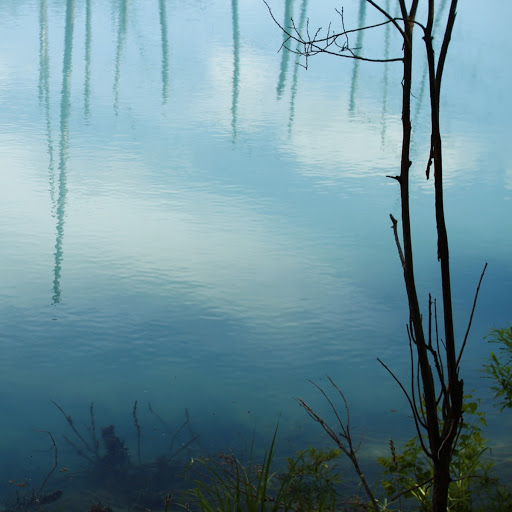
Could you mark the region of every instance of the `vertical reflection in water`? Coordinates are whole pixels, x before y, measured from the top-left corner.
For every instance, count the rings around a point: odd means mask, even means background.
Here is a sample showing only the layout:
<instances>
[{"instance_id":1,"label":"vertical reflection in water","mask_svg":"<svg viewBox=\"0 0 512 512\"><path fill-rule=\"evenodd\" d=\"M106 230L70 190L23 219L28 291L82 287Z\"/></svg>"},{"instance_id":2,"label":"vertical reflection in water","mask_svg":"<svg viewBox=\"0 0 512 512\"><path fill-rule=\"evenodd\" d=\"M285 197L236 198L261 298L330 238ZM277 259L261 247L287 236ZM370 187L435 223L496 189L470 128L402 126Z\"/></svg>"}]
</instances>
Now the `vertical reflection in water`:
<instances>
[{"instance_id":1,"label":"vertical reflection in water","mask_svg":"<svg viewBox=\"0 0 512 512\"><path fill-rule=\"evenodd\" d=\"M232 132L233 142L235 142L237 137L237 114L239 90L239 48L240 42L238 6L238 0L232 0L232 17L233 39L233 73L232 96L232 105L231 109L232 115Z\"/></svg>"},{"instance_id":2,"label":"vertical reflection in water","mask_svg":"<svg viewBox=\"0 0 512 512\"><path fill-rule=\"evenodd\" d=\"M120 73L121 61L123 46L127 28L127 14L128 0L121 0L119 7L118 34L115 69L114 86L114 109L117 116L119 109L119 93Z\"/></svg>"},{"instance_id":3,"label":"vertical reflection in water","mask_svg":"<svg viewBox=\"0 0 512 512\"><path fill-rule=\"evenodd\" d=\"M48 49L48 38L47 15L47 4L46 0L40 0L39 18L40 24L40 36L39 71L38 98L40 103L44 103L45 99L46 89L48 85L48 75L49 71L48 62L49 58Z\"/></svg>"},{"instance_id":4,"label":"vertical reflection in water","mask_svg":"<svg viewBox=\"0 0 512 512\"><path fill-rule=\"evenodd\" d=\"M349 112L353 114L355 107L355 97L357 90L358 85L359 69L360 62L357 58L354 61L353 73L351 87L349 106ZM366 17L366 0L360 0L358 19L358 27L363 27L365 23ZM361 48L363 41L364 34L365 30L360 30L357 35L356 48Z\"/></svg>"},{"instance_id":5,"label":"vertical reflection in water","mask_svg":"<svg viewBox=\"0 0 512 512\"><path fill-rule=\"evenodd\" d=\"M417 95L417 106L414 118L414 124L416 124L418 117L420 113L424 95L425 89L428 66L427 62L425 62L422 75L420 89ZM442 17L447 4L447 0L442 0L438 11L435 17L432 31L432 35L435 36L436 30Z\"/></svg>"},{"instance_id":6,"label":"vertical reflection in water","mask_svg":"<svg viewBox=\"0 0 512 512\"><path fill-rule=\"evenodd\" d=\"M165 0L159 0L159 12L161 32L162 61L162 69L161 73L162 77L162 103L164 106L167 102L168 96L168 77L169 71L168 48L168 32Z\"/></svg>"},{"instance_id":7,"label":"vertical reflection in water","mask_svg":"<svg viewBox=\"0 0 512 512\"><path fill-rule=\"evenodd\" d=\"M50 70L49 59L48 36L47 4L46 0L40 0L40 28L39 83L39 102L44 106L47 139L49 162L48 170L49 172L49 179L50 195L52 206L52 213L54 213L55 207L55 173L54 154L50 110L50 101L49 82Z\"/></svg>"},{"instance_id":8,"label":"vertical reflection in water","mask_svg":"<svg viewBox=\"0 0 512 512\"><path fill-rule=\"evenodd\" d=\"M60 121L60 140L58 173L58 182L59 192L57 200L56 219L57 217L56 234L53 293L53 304L59 303L61 299L60 280L63 255L63 246L64 224L67 189L67 165L69 141L70 88L72 63L72 51L74 20L74 0L67 0L63 65L63 76L61 96Z\"/></svg>"},{"instance_id":9,"label":"vertical reflection in water","mask_svg":"<svg viewBox=\"0 0 512 512\"><path fill-rule=\"evenodd\" d=\"M382 125L381 136L381 143L383 147L385 145L386 131L386 117L387 113L388 91L389 71L389 67L390 63L386 62L384 65L383 90L382 111L382 117L381 121ZM386 24L385 33L384 59L389 59L390 40L391 24ZM389 0L386 0L385 8L386 12L390 12Z\"/></svg>"},{"instance_id":10,"label":"vertical reflection in water","mask_svg":"<svg viewBox=\"0 0 512 512\"><path fill-rule=\"evenodd\" d=\"M290 133L292 128L295 111L295 99L297 91L298 79L298 74L300 66L300 45L298 42L296 47L297 53L295 59L295 64L291 90L290 108L290 112L288 126L288 132ZM302 3L299 22L299 32L302 33L305 23L307 10L308 0L303 0Z\"/></svg>"},{"instance_id":11,"label":"vertical reflection in water","mask_svg":"<svg viewBox=\"0 0 512 512\"><path fill-rule=\"evenodd\" d=\"M277 88L277 98L280 99L284 90L290 52L282 48L281 53L281 61L279 78ZM293 14L293 0L286 0L285 6L283 27L289 27L291 23L291 19ZM283 33L283 44L287 38L286 34Z\"/></svg>"},{"instance_id":12,"label":"vertical reflection in water","mask_svg":"<svg viewBox=\"0 0 512 512\"><path fill-rule=\"evenodd\" d=\"M90 114L90 75L91 53L91 39L92 35L91 28L91 0L86 0L86 14L85 37L85 69L84 92L84 114L86 119L88 119Z\"/></svg>"}]
</instances>

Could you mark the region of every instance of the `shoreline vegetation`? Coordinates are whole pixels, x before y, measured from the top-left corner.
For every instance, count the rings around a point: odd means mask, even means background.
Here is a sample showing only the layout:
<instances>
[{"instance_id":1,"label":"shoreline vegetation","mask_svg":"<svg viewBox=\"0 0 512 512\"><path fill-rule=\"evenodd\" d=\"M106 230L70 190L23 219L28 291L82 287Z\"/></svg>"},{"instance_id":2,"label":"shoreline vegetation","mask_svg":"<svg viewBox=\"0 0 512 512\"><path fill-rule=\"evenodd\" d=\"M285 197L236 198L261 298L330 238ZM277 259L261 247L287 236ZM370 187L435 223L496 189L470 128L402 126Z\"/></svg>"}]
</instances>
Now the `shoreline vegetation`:
<instances>
[{"instance_id":1,"label":"shoreline vegetation","mask_svg":"<svg viewBox=\"0 0 512 512\"><path fill-rule=\"evenodd\" d=\"M167 435L168 449L150 461L140 452L144 431L139 420L140 406L136 400L131 413L136 440L131 447L117 435L115 425L98 426L93 403L89 405L89 424L80 428L60 404L52 402L65 419L69 435L54 436L51 432L39 431L49 437L51 467L38 486L31 482L11 480L8 484L12 490L1 512L57 511L98 512L197 510L202 512L253 511L327 511L332 512L431 511L432 466L415 437L402 444L390 439L386 456L378 457L379 473L374 475L366 468L369 456L358 453L365 440L360 428L352 429L349 407L340 388L329 378L332 390L326 390L313 383L331 406L331 425L299 398L298 402L326 434L330 444L323 443L321 448L311 446L285 457L279 448L278 423L267 447L256 446L255 434L239 452L229 448L211 455L201 447L200 434L194 430L188 410L176 427L165 420L148 402L146 411ZM464 421L452 462L448 506L449 512L504 511L512 510L512 490L507 475L512 469L496 452L492 452L485 436L486 420L479 400L467 394L464 400ZM495 408L511 409L512 381L509 377L512 359L512 328L491 331L488 341L498 347L483 366L484 375L491 379ZM65 445L83 462L83 467L71 471L60 458L58 448ZM368 500L362 482L370 486L376 498L374 504Z\"/></svg>"}]
</instances>

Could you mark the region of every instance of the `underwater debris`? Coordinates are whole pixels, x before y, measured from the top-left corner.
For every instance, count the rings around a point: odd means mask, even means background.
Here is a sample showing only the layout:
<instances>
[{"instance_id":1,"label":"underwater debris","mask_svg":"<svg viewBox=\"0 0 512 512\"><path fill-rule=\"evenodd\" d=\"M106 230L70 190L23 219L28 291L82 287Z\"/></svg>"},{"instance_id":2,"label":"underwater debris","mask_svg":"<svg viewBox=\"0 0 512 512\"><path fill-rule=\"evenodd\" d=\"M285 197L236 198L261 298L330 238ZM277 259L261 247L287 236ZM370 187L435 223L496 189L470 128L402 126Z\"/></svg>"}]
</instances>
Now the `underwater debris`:
<instances>
[{"instance_id":1,"label":"underwater debris","mask_svg":"<svg viewBox=\"0 0 512 512\"><path fill-rule=\"evenodd\" d=\"M31 486L30 480L25 480L18 482L14 479L9 480L8 484L12 485L16 492L16 501L13 507L5 509L4 512L8 512L12 511L21 512L32 510L36 507L41 510L41 505L46 505L54 502L60 499L63 494L63 490L59 489L51 492L43 492L46 485L49 479L54 472L58 465L58 448L52 433L48 431L38 430L36 431L48 434L51 440L52 444L50 451L53 450L54 454L54 463L47 474L42 483L37 491Z\"/></svg>"},{"instance_id":2,"label":"underwater debris","mask_svg":"<svg viewBox=\"0 0 512 512\"><path fill-rule=\"evenodd\" d=\"M142 464L141 459L141 428L138 420L137 413L137 399L134 404L133 410L133 414L134 422L137 433L137 452L138 464L140 465Z\"/></svg>"},{"instance_id":3,"label":"underwater debris","mask_svg":"<svg viewBox=\"0 0 512 512\"><path fill-rule=\"evenodd\" d=\"M63 495L63 490L59 489L49 493L38 493L34 490L27 496L21 497L17 491L16 496L16 504L11 508L7 508L5 512L15 511L16 512L22 512L32 510L36 507L40 510L40 505L47 505L60 499Z\"/></svg>"},{"instance_id":4,"label":"underwater debris","mask_svg":"<svg viewBox=\"0 0 512 512\"><path fill-rule=\"evenodd\" d=\"M115 510L108 506L103 506L100 501L99 503L95 504L93 504L89 510L89 512L115 512L113 511Z\"/></svg>"},{"instance_id":5,"label":"underwater debris","mask_svg":"<svg viewBox=\"0 0 512 512\"><path fill-rule=\"evenodd\" d=\"M107 453L101 458L101 463L109 468L108 469L121 471L130 464L128 450L124 442L115 433L115 429L114 425L110 425L102 429L102 436L104 444Z\"/></svg>"},{"instance_id":6,"label":"underwater debris","mask_svg":"<svg viewBox=\"0 0 512 512\"><path fill-rule=\"evenodd\" d=\"M94 454L98 459L98 444L96 440L95 433L95 427L93 407L92 401L90 407L91 423L91 429L88 429L91 435L93 442L93 449L89 444L75 426L73 420L71 416L66 414L62 407L57 403L55 401L51 400L53 404L57 407L64 416L70 427L83 444L88 452ZM81 456L86 456L79 448L66 438L67 441L78 451Z\"/></svg>"},{"instance_id":7,"label":"underwater debris","mask_svg":"<svg viewBox=\"0 0 512 512\"><path fill-rule=\"evenodd\" d=\"M70 439L63 434L63 439L82 458L88 462L85 471L80 471L74 463L73 473L78 470L80 477L80 486L87 485L97 498L88 512L113 512L111 508L102 504L106 500L98 501L107 492L112 505L133 510L150 510L161 509L169 493L186 490L184 479L190 459L193 454L189 452L192 445L197 442L199 435L192 430L189 412L185 408L185 418L176 426L166 422L152 407L150 403L147 404L151 418L147 429L152 433L155 429L155 418L160 425L158 429L166 433L162 438L166 445L161 453L150 460L142 462L141 445L146 417L140 417L141 410L136 400L132 410L132 424L135 428L135 444L132 448L117 434L118 430L114 424L109 424L103 428L97 427L93 404L89 408L89 422L85 426L86 431L80 431L70 415L57 403L53 402L65 419L73 434ZM56 459L53 470L57 474L66 473L68 468L64 463L58 464Z\"/></svg>"},{"instance_id":8,"label":"underwater debris","mask_svg":"<svg viewBox=\"0 0 512 512\"><path fill-rule=\"evenodd\" d=\"M52 503L58 500L62 497L64 491L59 489L55 491L50 493L46 493L38 496L36 503L41 504L47 504Z\"/></svg>"}]
</instances>

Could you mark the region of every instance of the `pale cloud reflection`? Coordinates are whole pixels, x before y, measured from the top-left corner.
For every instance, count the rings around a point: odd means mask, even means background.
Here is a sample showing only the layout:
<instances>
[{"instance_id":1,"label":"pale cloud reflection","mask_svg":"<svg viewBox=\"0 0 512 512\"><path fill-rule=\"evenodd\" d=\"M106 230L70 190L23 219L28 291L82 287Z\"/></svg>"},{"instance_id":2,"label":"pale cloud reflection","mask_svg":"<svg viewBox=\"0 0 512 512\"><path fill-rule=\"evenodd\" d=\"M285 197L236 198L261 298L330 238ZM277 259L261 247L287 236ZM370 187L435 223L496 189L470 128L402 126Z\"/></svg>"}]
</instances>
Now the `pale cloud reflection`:
<instances>
[{"instance_id":1,"label":"pale cloud reflection","mask_svg":"<svg viewBox=\"0 0 512 512\"><path fill-rule=\"evenodd\" d=\"M389 112L383 117L378 95L360 93L357 112L354 116L348 112L349 98L349 83L333 92L333 84L319 79L309 70L310 75L300 86L294 105L294 125L290 133L277 132L276 136L280 149L297 161L297 172L326 184L331 184L343 179L364 178L399 174L402 132L400 112ZM277 67L269 65L268 55L263 55L253 48L244 48L241 57L239 112L238 124L240 132L252 133L259 130L268 130L268 119L287 118L289 106L285 97L278 101L268 93L275 87ZM448 170L444 184L448 187L473 178L485 148L469 128L454 122L444 134L444 167ZM197 107L199 112L209 112L216 121L216 128L228 134L231 128L230 112L231 76L232 56L227 49L218 48L209 63L209 73L212 85L211 94L202 98ZM417 129L413 150L415 172L423 175L427 160L429 135L421 124ZM420 186L426 190L431 188L430 183L420 179ZM385 137L383 141L383 122L385 129ZM381 87L377 82L372 88Z\"/></svg>"},{"instance_id":2,"label":"pale cloud reflection","mask_svg":"<svg viewBox=\"0 0 512 512\"><path fill-rule=\"evenodd\" d=\"M240 52L239 87L238 107L237 111L239 128L248 133L268 129L268 119L276 119L287 115L288 107L287 102L277 102L274 94L270 95L270 91L274 91L278 69L277 59L276 66L271 65L268 56L250 47L244 46ZM206 64L210 87L209 94L200 96L194 110L194 116L202 118L208 113L207 119L219 124L223 131L231 132L232 127L231 108L232 104L233 82L233 57L231 48L219 47L215 48Z\"/></svg>"},{"instance_id":3,"label":"pale cloud reflection","mask_svg":"<svg viewBox=\"0 0 512 512\"><path fill-rule=\"evenodd\" d=\"M327 248L318 245L308 232L282 221L278 222L262 205L253 204L246 198L196 188L190 183L167 183L164 189L152 189L143 183L125 184L122 193L115 193L116 176L111 176L112 188L106 186L100 194L88 195L84 189L79 197L75 197L69 214L68 229L76 233L68 235L70 239L79 235L82 256L87 267L98 261L108 262L104 269L96 267L91 270L100 274L112 271L111 264L122 274L137 268L134 279L126 283L131 289L139 283L141 293L149 287L172 297L174 287L179 286L179 295L236 318L243 318L247 321L268 324L297 320L297 312L329 311L343 303L345 312L353 311L360 303L368 301L350 280L339 275L349 276L349 263L340 261L337 254L335 267ZM128 170L131 176L143 175L144 170L134 161ZM105 155L101 155L102 162L110 159ZM123 174L128 171L124 163ZM101 255L96 254L99 246Z\"/></svg>"}]
</instances>

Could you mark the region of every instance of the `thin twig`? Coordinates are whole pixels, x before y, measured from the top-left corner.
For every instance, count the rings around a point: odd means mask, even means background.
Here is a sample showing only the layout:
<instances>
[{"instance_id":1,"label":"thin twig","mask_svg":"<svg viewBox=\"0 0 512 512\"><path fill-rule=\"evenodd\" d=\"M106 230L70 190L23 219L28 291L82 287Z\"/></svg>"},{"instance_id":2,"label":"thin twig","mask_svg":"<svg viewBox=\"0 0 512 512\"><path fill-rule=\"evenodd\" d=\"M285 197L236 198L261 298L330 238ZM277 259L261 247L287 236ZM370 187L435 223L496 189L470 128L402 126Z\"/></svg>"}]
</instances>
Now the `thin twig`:
<instances>
[{"instance_id":1,"label":"thin twig","mask_svg":"<svg viewBox=\"0 0 512 512\"><path fill-rule=\"evenodd\" d=\"M184 427L189 423L189 419L188 410L186 410L186 418L183 424L176 430L171 439L170 446L170 456L174 456L173 450L174 442L177 436Z\"/></svg>"},{"instance_id":2,"label":"thin twig","mask_svg":"<svg viewBox=\"0 0 512 512\"><path fill-rule=\"evenodd\" d=\"M99 442L97 439L96 434L96 430L94 412L94 406L92 400L90 406L91 428L91 434L93 442L95 452L99 455Z\"/></svg>"},{"instance_id":3,"label":"thin twig","mask_svg":"<svg viewBox=\"0 0 512 512\"><path fill-rule=\"evenodd\" d=\"M461 348L456 363L456 367L459 367L460 360L464 351L470 330L472 323L473 317L475 310L480 288L488 264L486 261L478 283L475 294L472 308L469 321Z\"/></svg>"},{"instance_id":4,"label":"thin twig","mask_svg":"<svg viewBox=\"0 0 512 512\"><path fill-rule=\"evenodd\" d=\"M90 462L94 462L94 459L91 457L86 453L65 435L63 435L63 439L75 450L78 455L84 458Z\"/></svg>"},{"instance_id":5,"label":"thin twig","mask_svg":"<svg viewBox=\"0 0 512 512\"><path fill-rule=\"evenodd\" d=\"M390 502L391 503L392 503L405 494L409 492L413 491L426 485L429 484L431 485L433 481L433 477L431 477L423 482L412 487L402 491L391 497Z\"/></svg>"},{"instance_id":6,"label":"thin twig","mask_svg":"<svg viewBox=\"0 0 512 512\"><path fill-rule=\"evenodd\" d=\"M412 413L419 439L423 449L428 456L429 452L424 443L419 425L421 423L423 427L423 422L420 417L417 409L410 397L404 386L396 376L389 368L381 359L377 358L377 360L388 372L397 383L403 392L407 399Z\"/></svg>"},{"instance_id":7,"label":"thin twig","mask_svg":"<svg viewBox=\"0 0 512 512\"><path fill-rule=\"evenodd\" d=\"M398 62L403 61L402 57L380 59L376 58L363 57L354 53L355 48L350 48L348 41L348 34L374 29L392 23L401 31L396 19L390 17L385 21L376 24L349 30L345 30L343 19L343 12L337 11L340 15L342 19L342 31L338 33L331 33L331 29L329 24L326 37L318 37L322 29L318 28L313 37L310 36L309 29L309 19L306 25L306 37L302 36L292 19L292 32L284 27L275 17L268 3L263 0L274 22L281 30L286 37L280 47L279 51L284 48L292 53L300 55L305 58L305 65L304 66L307 70L309 57L322 53L341 57L370 62ZM301 50L291 48L288 43L291 39L304 48ZM345 43L341 45L337 42L340 38L345 39ZM335 51L329 49L333 44L338 49Z\"/></svg>"},{"instance_id":8,"label":"thin twig","mask_svg":"<svg viewBox=\"0 0 512 512\"><path fill-rule=\"evenodd\" d=\"M405 38L405 34L403 29L398 25L397 20L393 17L386 11L372 0L365 0L376 9L385 17L392 23L402 36L404 38Z\"/></svg>"},{"instance_id":9,"label":"thin twig","mask_svg":"<svg viewBox=\"0 0 512 512\"><path fill-rule=\"evenodd\" d=\"M133 414L134 422L137 434L137 450L138 462L140 466L141 464L141 430L137 415L137 399L134 404L133 410Z\"/></svg>"},{"instance_id":10,"label":"thin twig","mask_svg":"<svg viewBox=\"0 0 512 512\"><path fill-rule=\"evenodd\" d=\"M42 483L38 491L38 494L41 494L46 484L50 477L58 466L58 451L56 443L54 438L51 432L50 431L36 430L39 432L47 433L50 437L53 445L54 453L54 464L53 466L48 473Z\"/></svg>"},{"instance_id":11,"label":"thin twig","mask_svg":"<svg viewBox=\"0 0 512 512\"><path fill-rule=\"evenodd\" d=\"M392 214L389 214L390 218L392 222L392 228L395 240L396 245L398 250L400 260L403 268L405 269L405 260L403 252L398 234L397 225L397 221Z\"/></svg>"},{"instance_id":12,"label":"thin twig","mask_svg":"<svg viewBox=\"0 0 512 512\"><path fill-rule=\"evenodd\" d=\"M88 451L95 454L95 452L76 428L74 424L71 416L66 414L62 407L57 403L55 401L51 400L51 401L60 411L64 416L66 420L75 434L82 442Z\"/></svg>"},{"instance_id":13,"label":"thin twig","mask_svg":"<svg viewBox=\"0 0 512 512\"><path fill-rule=\"evenodd\" d=\"M170 432L171 430L170 428L163 418L155 411L153 409L150 402L148 402L148 406L149 410L158 420L163 426L167 432Z\"/></svg>"},{"instance_id":14,"label":"thin twig","mask_svg":"<svg viewBox=\"0 0 512 512\"><path fill-rule=\"evenodd\" d=\"M342 421L337 410L332 401L324 390L314 382L310 381L322 394L325 397L338 421L341 430L338 435L330 425L328 424L307 404L302 399L298 398L298 402L315 421L320 424L323 429L341 450L350 460L365 490L366 494L376 511L378 507L377 502L369 486L365 476L359 464L357 456L357 451L361 443L354 450L350 429L350 413L347 401L343 393L330 377L328 376L329 381L341 397L344 404L347 416L346 422Z\"/></svg>"},{"instance_id":15,"label":"thin twig","mask_svg":"<svg viewBox=\"0 0 512 512\"><path fill-rule=\"evenodd\" d=\"M200 437L200 434L196 434L194 437L184 444L179 448L175 451L171 453L170 457L171 459L177 456L177 455L188 447Z\"/></svg>"}]
</instances>

